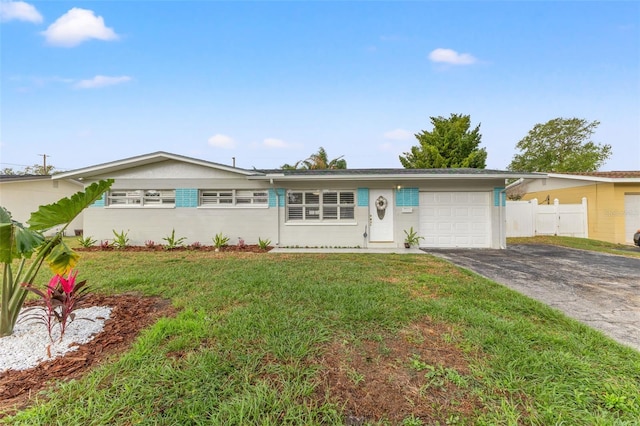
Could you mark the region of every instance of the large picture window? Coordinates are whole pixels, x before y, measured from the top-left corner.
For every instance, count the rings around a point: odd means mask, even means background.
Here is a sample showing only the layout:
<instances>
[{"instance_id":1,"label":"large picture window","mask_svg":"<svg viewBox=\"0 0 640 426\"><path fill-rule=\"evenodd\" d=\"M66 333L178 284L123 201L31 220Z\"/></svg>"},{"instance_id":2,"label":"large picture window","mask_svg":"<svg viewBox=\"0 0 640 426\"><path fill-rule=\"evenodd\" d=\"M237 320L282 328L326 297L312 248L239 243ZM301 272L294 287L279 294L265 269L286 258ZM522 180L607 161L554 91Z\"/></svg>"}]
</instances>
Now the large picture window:
<instances>
[{"instance_id":1,"label":"large picture window","mask_svg":"<svg viewBox=\"0 0 640 426\"><path fill-rule=\"evenodd\" d=\"M287 221L328 221L351 220L355 218L355 191L313 190L307 190L305 191L288 191L287 196Z\"/></svg>"},{"instance_id":2,"label":"large picture window","mask_svg":"<svg viewBox=\"0 0 640 426\"><path fill-rule=\"evenodd\" d=\"M107 200L109 206L128 207L175 207L175 190L135 189L137 190L112 190L108 193Z\"/></svg>"},{"instance_id":3,"label":"large picture window","mask_svg":"<svg viewBox=\"0 0 640 426\"><path fill-rule=\"evenodd\" d=\"M209 190L200 190L199 199L199 206L215 206L226 207L237 206L242 207L261 206L268 207L268 190L261 189L257 190L218 190L213 189Z\"/></svg>"}]
</instances>

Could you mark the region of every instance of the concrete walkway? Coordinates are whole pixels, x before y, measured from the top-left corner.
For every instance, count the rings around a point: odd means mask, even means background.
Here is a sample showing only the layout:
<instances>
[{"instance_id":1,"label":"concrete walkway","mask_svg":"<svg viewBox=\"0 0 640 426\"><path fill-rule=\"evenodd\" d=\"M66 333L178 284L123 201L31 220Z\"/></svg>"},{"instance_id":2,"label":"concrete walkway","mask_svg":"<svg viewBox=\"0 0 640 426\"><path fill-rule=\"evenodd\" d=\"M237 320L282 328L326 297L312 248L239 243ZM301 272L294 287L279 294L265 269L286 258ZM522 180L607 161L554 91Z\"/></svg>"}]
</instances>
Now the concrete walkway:
<instances>
[{"instance_id":1,"label":"concrete walkway","mask_svg":"<svg viewBox=\"0 0 640 426\"><path fill-rule=\"evenodd\" d=\"M403 254L425 254L423 251L416 247L417 248L339 248L274 248L268 252L277 254L282 253L348 253L371 254L384 254L388 253Z\"/></svg>"}]
</instances>

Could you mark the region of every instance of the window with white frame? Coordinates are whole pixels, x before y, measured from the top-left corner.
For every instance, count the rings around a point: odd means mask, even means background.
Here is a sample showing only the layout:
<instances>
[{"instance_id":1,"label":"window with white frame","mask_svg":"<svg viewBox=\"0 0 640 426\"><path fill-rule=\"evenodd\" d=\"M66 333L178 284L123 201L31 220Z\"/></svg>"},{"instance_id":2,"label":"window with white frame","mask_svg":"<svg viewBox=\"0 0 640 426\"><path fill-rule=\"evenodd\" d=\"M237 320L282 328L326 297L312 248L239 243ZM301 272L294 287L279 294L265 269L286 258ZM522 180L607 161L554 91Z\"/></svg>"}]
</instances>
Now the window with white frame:
<instances>
[{"instance_id":1,"label":"window with white frame","mask_svg":"<svg viewBox=\"0 0 640 426\"><path fill-rule=\"evenodd\" d=\"M136 189L138 190L110 190L107 196L107 202L109 206L132 207L175 207L175 190Z\"/></svg>"},{"instance_id":2,"label":"window with white frame","mask_svg":"<svg viewBox=\"0 0 640 426\"><path fill-rule=\"evenodd\" d=\"M290 190L287 194L287 221L330 221L351 220L355 219L355 191L317 190L310 190L300 191Z\"/></svg>"},{"instance_id":3,"label":"window with white frame","mask_svg":"<svg viewBox=\"0 0 640 426\"><path fill-rule=\"evenodd\" d=\"M268 190L264 189L248 190L232 190L234 189L224 190L208 189L199 191L199 206L216 206L225 207L238 206L242 207L261 206L265 207L268 206Z\"/></svg>"}]
</instances>

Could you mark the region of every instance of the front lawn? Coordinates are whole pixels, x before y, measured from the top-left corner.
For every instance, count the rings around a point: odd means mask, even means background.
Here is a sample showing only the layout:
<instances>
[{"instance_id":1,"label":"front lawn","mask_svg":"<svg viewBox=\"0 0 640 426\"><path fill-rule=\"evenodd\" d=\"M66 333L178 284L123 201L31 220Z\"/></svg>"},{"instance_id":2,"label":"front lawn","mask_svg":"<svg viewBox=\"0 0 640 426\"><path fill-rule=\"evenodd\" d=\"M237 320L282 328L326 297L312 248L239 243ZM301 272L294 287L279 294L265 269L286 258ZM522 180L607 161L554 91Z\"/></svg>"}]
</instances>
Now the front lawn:
<instances>
[{"instance_id":1,"label":"front lawn","mask_svg":"<svg viewBox=\"0 0 640 426\"><path fill-rule=\"evenodd\" d=\"M559 236L537 236L535 237L515 237L507 239L507 245L514 244L546 244L599 252L632 257L636 257L640 258L640 248L636 246L617 244L603 241L584 238L567 237Z\"/></svg>"},{"instance_id":2,"label":"front lawn","mask_svg":"<svg viewBox=\"0 0 640 426\"><path fill-rule=\"evenodd\" d=\"M635 424L640 416L640 354L536 301L428 255L218 253L193 251L136 253L112 251L81 253L79 278L87 279L96 291L105 294L138 293L168 298L180 312L174 317L164 318L143 332L132 348L78 380L63 383L35 399L32 407L0 420L9 424L119 425L146 424L171 425L206 424L234 425L433 424L494 424L575 425Z\"/></svg>"}]
</instances>

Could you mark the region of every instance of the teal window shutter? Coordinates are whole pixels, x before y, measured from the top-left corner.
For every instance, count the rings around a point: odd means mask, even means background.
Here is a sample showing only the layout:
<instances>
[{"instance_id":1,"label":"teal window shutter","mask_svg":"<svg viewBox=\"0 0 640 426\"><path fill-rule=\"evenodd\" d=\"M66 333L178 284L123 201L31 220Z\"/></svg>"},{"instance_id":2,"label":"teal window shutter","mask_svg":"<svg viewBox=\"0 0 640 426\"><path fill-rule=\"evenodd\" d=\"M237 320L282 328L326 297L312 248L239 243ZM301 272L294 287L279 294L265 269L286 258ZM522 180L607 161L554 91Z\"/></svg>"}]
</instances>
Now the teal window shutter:
<instances>
[{"instance_id":1,"label":"teal window shutter","mask_svg":"<svg viewBox=\"0 0 640 426\"><path fill-rule=\"evenodd\" d=\"M175 203L176 207L198 207L198 189L188 188L179 188L175 190Z\"/></svg>"},{"instance_id":2,"label":"teal window shutter","mask_svg":"<svg viewBox=\"0 0 640 426\"><path fill-rule=\"evenodd\" d=\"M496 187L493 189L494 197L494 205L495 207L504 206L506 205L506 193L504 198L503 199L500 192L504 191L505 187Z\"/></svg>"},{"instance_id":3,"label":"teal window shutter","mask_svg":"<svg viewBox=\"0 0 640 426\"><path fill-rule=\"evenodd\" d=\"M284 207L285 205L285 189L281 188L277 188L275 189L269 189L269 207L277 207L275 206Z\"/></svg>"},{"instance_id":4,"label":"teal window shutter","mask_svg":"<svg viewBox=\"0 0 640 426\"><path fill-rule=\"evenodd\" d=\"M369 189L367 188L358 188L357 191L357 206L360 207L368 207L369 205Z\"/></svg>"},{"instance_id":5,"label":"teal window shutter","mask_svg":"<svg viewBox=\"0 0 640 426\"><path fill-rule=\"evenodd\" d=\"M419 206L419 192L418 188L401 188L396 190L396 207L415 207Z\"/></svg>"}]
</instances>

